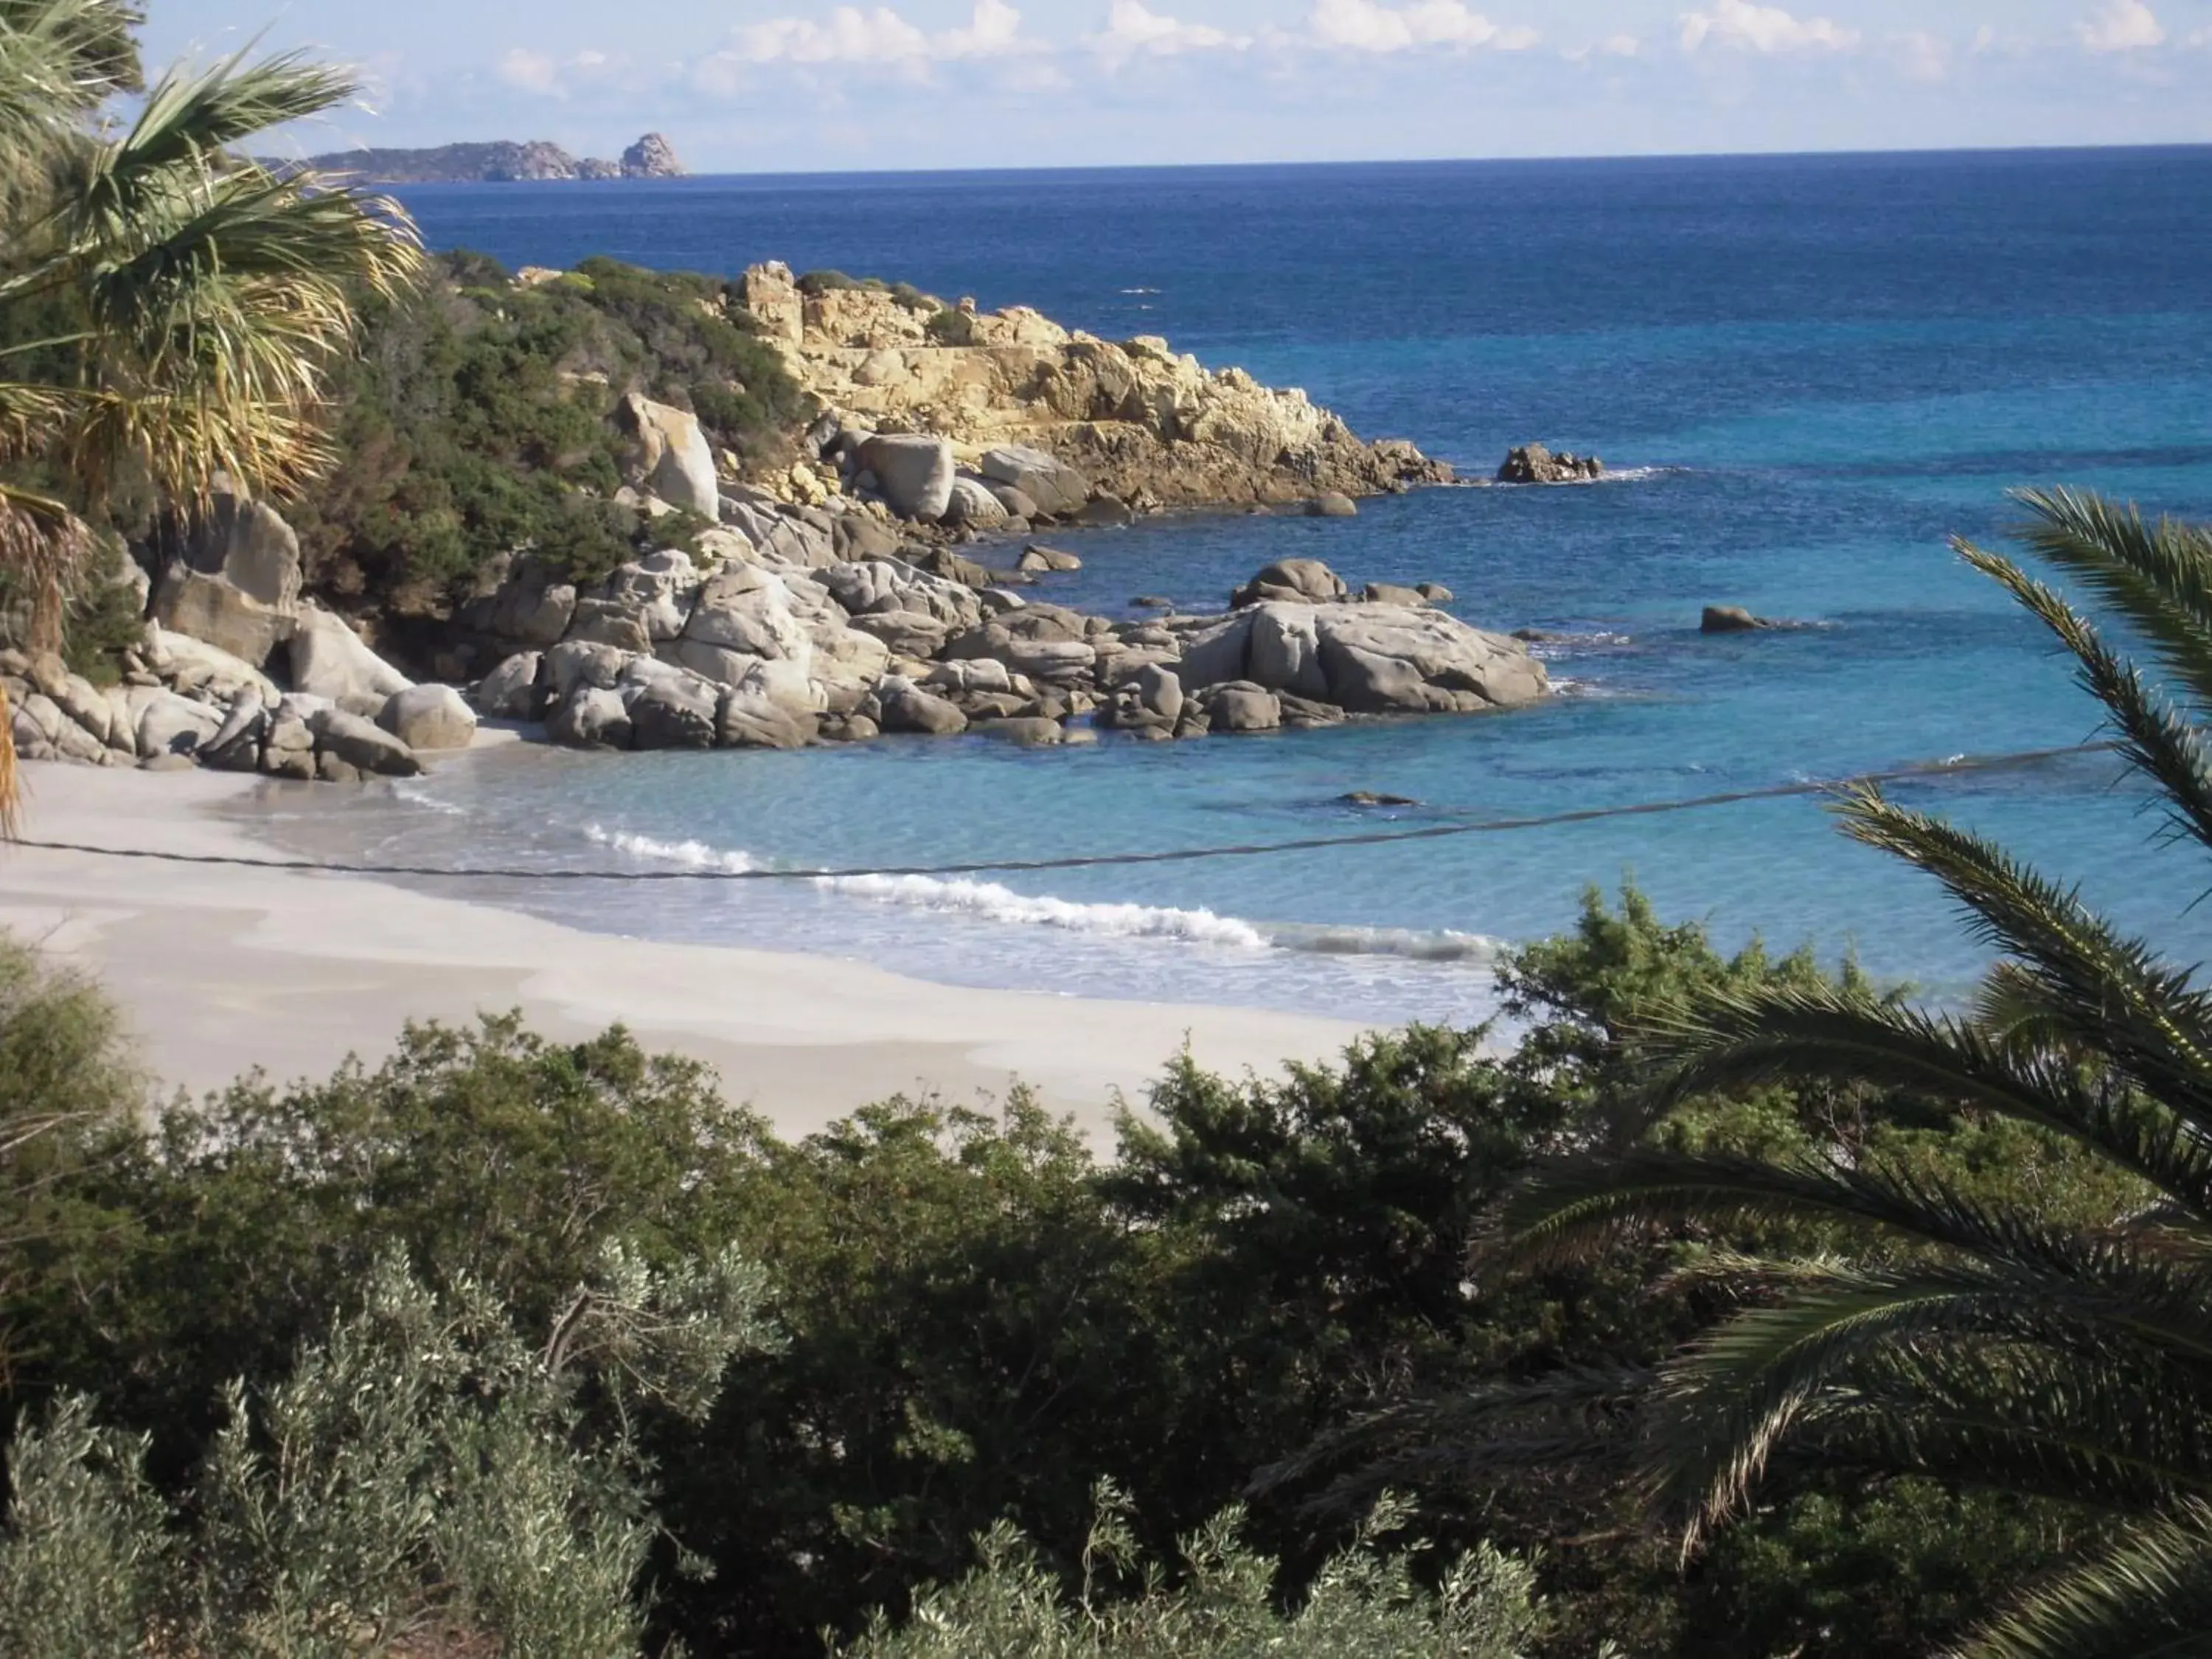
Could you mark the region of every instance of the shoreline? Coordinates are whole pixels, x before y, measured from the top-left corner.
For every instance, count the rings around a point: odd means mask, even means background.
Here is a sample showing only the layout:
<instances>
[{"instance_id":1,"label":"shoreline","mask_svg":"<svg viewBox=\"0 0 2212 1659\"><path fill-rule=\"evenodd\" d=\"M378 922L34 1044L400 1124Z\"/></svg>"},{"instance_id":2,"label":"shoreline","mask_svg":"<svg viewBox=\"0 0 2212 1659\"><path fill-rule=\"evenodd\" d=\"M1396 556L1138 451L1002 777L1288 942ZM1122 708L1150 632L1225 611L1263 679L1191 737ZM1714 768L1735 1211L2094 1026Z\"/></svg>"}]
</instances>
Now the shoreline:
<instances>
[{"instance_id":1,"label":"shoreline","mask_svg":"<svg viewBox=\"0 0 2212 1659\"><path fill-rule=\"evenodd\" d=\"M123 1009L144 1063L165 1091L204 1091L258 1066L278 1082L325 1077L351 1052L372 1064L387 1055L407 1019L464 1020L516 1007L546 1036L574 1041L622 1022L650 1049L672 1049L712 1064L730 1101L757 1109L785 1135L805 1134L872 1101L901 1092L975 1105L1024 1082L1096 1138L1109 1134L1116 1091L1133 1104L1187 1041L1200 1062L1217 1071L1275 1075L1285 1061L1330 1060L1366 1027L1346 1021L1257 1009L1109 1000L935 985L854 961L777 951L671 943L594 933L513 910L357 878L216 866L179 866L0 845L0 923L60 961L96 974ZM64 765L27 767L27 834L41 838L188 853L251 855L264 850L238 806L262 780L204 770L152 774Z\"/></svg>"}]
</instances>

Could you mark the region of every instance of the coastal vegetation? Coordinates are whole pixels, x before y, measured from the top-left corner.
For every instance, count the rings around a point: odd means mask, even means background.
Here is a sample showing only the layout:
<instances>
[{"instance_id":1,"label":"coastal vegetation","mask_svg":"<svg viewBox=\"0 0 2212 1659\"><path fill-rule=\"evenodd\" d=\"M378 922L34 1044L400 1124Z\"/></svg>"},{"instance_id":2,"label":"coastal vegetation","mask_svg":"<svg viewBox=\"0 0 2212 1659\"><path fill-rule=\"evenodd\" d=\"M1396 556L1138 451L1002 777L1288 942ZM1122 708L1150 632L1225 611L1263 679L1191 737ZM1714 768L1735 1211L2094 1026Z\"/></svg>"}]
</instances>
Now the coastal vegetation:
<instances>
[{"instance_id":1,"label":"coastal vegetation","mask_svg":"<svg viewBox=\"0 0 2212 1659\"><path fill-rule=\"evenodd\" d=\"M991 1109L894 1097L796 1140L722 1098L710 1071L615 1030L558 1043L506 1017L410 1029L384 1062L161 1101L100 988L0 939L0 1646L20 1654L936 1656L1842 1656L1945 1649L1981 1659L2192 1650L2212 1614L2210 1006L2197 980L1992 843L1869 791L1842 804L1846 832L1931 874L2003 958L1974 1006L1946 1012L1804 954L1724 953L1630 890L1504 961L1498 1028L1393 1031L1274 1080L1172 1066L1103 1147L1018 1092ZM730 475L781 465L811 402L735 288L605 262L516 275L464 252L423 265L397 211L334 181L240 159L253 136L347 96L344 79L289 58L143 80L125 9L95 0L0 0L0 562L18 634L95 678L112 626L94 555L244 490L285 497L308 580L398 629L567 587L557 639L592 583L649 550L665 577L705 521L651 518L614 416L642 395L708 444L701 512ZM2180 839L2212 848L2212 537L2066 493L2032 495L2031 550L2087 586L2146 647L2160 690L2061 596L2007 559L1963 547L2060 640ZM808 300L939 345L1025 331L1059 379L1051 419L1088 427L1144 383L1206 388L1219 415L1316 438L1353 481L1425 477L1425 459L1368 450L1298 400L1007 313L986 320L872 280L760 270L803 348ZM1037 667L1100 659L1085 639L989 631L967 581L928 590L977 641ZM841 431L798 470L823 491L918 453ZM1247 613L1204 641L1243 672L1261 619ZM998 452L1039 489L1070 468L1018 444ZM927 438L932 477L1006 507ZM1270 600L1300 624L1350 598L1334 589ZM138 112L111 132L94 113L127 91ZM1139 699L1126 729L1182 729Z\"/></svg>"},{"instance_id":2,"label":"coastal vegetation","mask_svg":"<svg viewBox=\"0 0 2212 1659\"><path fill-rule=\"evenodd\" d=\"M1317 1438L1407 1395L1543 1376L1559 1365L1661 1364L1719 1305L1711 1285L1677 1270L1715 1243L1639 1239L1526 1277L1468 1278L1466 1249L1492 1206L1540 1163L1629 1109L1638 1073L1623 1047L1650 997L1838 984L1803 956L1723 957L1693 928L1594 900L1577 932L1529 949L1509 972L1527 1041L1509 1054L1476 1034L1414 1029L1273 1083L1175 1067L1109 1156L1017 1097L993 1114L891 1100L797 1142L718 1097L697 1064L647 1054L623 1033L556 1045L504 1020L415 1030L394 1057L278 1089L259 1079L147 1115L143 1086L91 989L13 948L5 1044L8 1401L41 1508L18 1509L7 1547L35 1560L83 1550L88 1533L137 1564L131 1595L100 1607L201 1606L195 1587L220 1570L233 1620L299 1615L301 1595L341 1599L380 1632L426 1625L521 1636L533 1573L570 1582L579 1607L627 1559L646 1652L678 1636L695 1655L819 1652L823 1630L872 1651L1845 1654L1927 1644L1991 1611L2011 1587L2098 1534L2096 1516L2061 1503L1992 1503L1939 1480L1870 1486L1838 1474L1721 1534L1690 1570L1649 1529L1617 1460L1535 1461L1504 1474L1452 1454L1330 1479L1297 1467ZM2061 1146L1905 1096L1822 1085L1686 1103L1660 1132L1671 1144L1808 1156L1883 1148L1993 1196L2067 1187L2078 1166ZM269 1413L318 1415L333 1366L380 1364L363 1331L464 1315L474 1348L409 1377L405 1419L319 1476L330 1507L244 1565L210 1501L292 1442L270 1437ZM490 1489L467 1500L538 1504L530 1559L459 1559L431 1518L447 1510L453 1445L493 1435ZM395 1534L376 1583L315 1565L379 1515L397 1486L424 1519ZM1810 1244L1817 1231L1791 1221L1728 1234L1744 1248Z\"/></svg>"},{"instance_id":3,"label":"coastal vegetation","mask_svg":"<svg viewBox=\"0 0 2212 1659\"><path fill-rule=\"evenodd\" d=\"M146 82L132 33L137 14L111 0L21 0L0 11L0 567L20 617L9 631L33 650L58 648L70 597L88 587L100 536L143 527L157 512L204 504L219 476L282 494L318 472L332 455L319 423L339 356L352 344L362 299L396 296L417 263L411 228L392 205L307 172L276 173L246 158L239 147L268 129L331 108L357 90L343 75L292 57L170 70ZM0 719L0 807L12 804L10 724ZM97 118L109 99L135 94L136 116L112 130Z\"/></svg>"},{"instance_id":4,"label":"coastal vegetation","mask_svg":"<svg viewBox=\"0 0 2212 1659\"><path fill-rule=\"evenodd\" d=\"M805 405L780 358L723 304L726 284L710 277L646 270L601 258L525 285L482 254L438 255L415 288L371 312L360 353L346 365L337 389L334 437L349 462L306 492L288 514L300 533L306 580L347 607L404 619L441 618L469 594L494 554L526 546L562 578L589 582L637 555L645 518L634 503L620 501L622 440L610 417L624 394L635 392L696 416L710 443L743 463L760 463L787 447ZM660 526L652 545L679 540Z\"/></svg>"}]
</instances>

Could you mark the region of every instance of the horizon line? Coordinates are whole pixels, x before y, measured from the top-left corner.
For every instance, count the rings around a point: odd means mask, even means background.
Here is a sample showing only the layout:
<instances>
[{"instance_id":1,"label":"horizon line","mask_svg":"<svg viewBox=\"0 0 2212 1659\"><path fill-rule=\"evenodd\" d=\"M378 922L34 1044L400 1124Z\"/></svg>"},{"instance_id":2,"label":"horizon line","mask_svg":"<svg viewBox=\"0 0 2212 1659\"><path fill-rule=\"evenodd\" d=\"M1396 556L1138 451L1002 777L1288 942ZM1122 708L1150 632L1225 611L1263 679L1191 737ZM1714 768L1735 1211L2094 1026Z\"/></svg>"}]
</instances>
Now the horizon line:
<instances>
[{"instance_id":1,"label":"horizon line","mask_svg":"<svg viewBox=\"0 0 2212 1659\"><path fill-rule=\"evenodd\" d=\"M1504 155L1345 158L1308 160L1103 162L914 167L884 166L689 172L678 177L599 179L465 179L393 186L398 188L447 188L484 185L506 188L585 185L678 185L708 181L772 179L947 175L1030 175L1057 173L1345 168L1385 167L1523 166L1686 161L1827 160L2069 155L2212 150L2212 138L2148 143L1862 147L1829 149L1652 151L1530 155ZM554 140L465 139L430 145L365 144L304 160L333 159L358 152L428 152L466 144L559 143Z\"/></svg>"}]
</instances>

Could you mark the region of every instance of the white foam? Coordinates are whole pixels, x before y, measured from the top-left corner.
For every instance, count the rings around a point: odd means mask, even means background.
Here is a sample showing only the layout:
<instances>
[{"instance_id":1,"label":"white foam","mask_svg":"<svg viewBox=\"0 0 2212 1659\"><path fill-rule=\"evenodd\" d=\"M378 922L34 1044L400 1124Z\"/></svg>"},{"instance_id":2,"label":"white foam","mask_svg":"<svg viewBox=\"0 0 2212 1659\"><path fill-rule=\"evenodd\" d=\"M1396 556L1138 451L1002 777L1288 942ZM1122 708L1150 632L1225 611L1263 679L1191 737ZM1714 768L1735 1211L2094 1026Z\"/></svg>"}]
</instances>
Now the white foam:
<instances>
[{"instance_id":1,"label":"white foam","mask_svg":"<svg viewBox=\"0 0 2212 1659\"><path fill-rule=\"evenodd\" d=\"M394 795L408 803L444 816L465 817L469 815L466 808L439 798L420 786L403 781L394 785Z\"/></svg>"},{"instance_id":2,"label":"white foam","mask_svg":"<svg viewBox=\"0 0 2212 1659\"><path fill-rule=\"evenodd\" d=\"M1425 962L1490 961L1498 951L1498 942L1474 933L1293 923L1263 926L1212 911L1125 902L1088 902L1021 893L998 883L967 878L860 874L806 878L817 890L875 904L1019 927L1046 927L1109 938L1164 940L1243 951L1342 957L1384 957ZM693 840L668 841L592 824L585 831L590 840L629 855L707 870L750 871L759 866L749 854Z\"/></svg>"},{"instance_id":3,"label":"white foam","mask_svg":"<svg viewBox=\"0 0 2212 1659\"><path fill-rule=\"evenodd\" d=\"M1269 940L1249 922L1203 909L1184 909L1128 903L1084 902L1020 894L999 884L965 878L864 875L816 878L817 887L877 902L1013 924L1045 927L1123 938L1164 939L1251 950L1266 949Z\"/></svg>"},{"instance_id":4,"label":"white foam","mask_svg":"<svg viewBox=\"0 0 2212 1659\"><path fill-rule=\"evenodd\" d=\"M720 849L696 840L668 842L626 831L609 831L598 824L586 825L585 832L588 839L632 856L685 865L690 867L744 872L755 868L754 860L744 852Z\"/></svg>"}]
</instances>

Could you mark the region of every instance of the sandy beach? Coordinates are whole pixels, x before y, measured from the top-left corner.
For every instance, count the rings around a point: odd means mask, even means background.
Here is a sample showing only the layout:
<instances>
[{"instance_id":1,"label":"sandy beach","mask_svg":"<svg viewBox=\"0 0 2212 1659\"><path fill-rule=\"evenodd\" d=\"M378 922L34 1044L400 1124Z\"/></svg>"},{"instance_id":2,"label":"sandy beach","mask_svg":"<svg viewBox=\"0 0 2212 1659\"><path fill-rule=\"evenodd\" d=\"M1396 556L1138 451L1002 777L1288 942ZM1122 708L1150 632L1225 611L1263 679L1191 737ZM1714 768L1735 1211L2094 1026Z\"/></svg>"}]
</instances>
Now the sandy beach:
<instances>
[{"instance_id":1,"label":"sandy beach","mask_svg":"<svg viewBox=\"0 0 2212 1659\"><path fill-rule=\"evenodd\" d=\"M443 895L428 895L355 877L138 860L9 845L0 848L0 925L97 974L125 1007L150 1070L167 1085L200 1092L258 1066L278 1079L324 1075L349 1054L381 1057L409 1018L455 1021L518 1006L545 1034L575 1038L623 1022L650 1047L688 1053L714 1066L731 1099L751 1103L787 1133L804 1133L866 1103L903 1091L970 1103L999 1097L1018 1079L1092 1128L1106 1123L1117 1090L1133 1101L1184 1042L1210 1067L1273 1074L1285 1060L1332 1056L1359 1030L1343 1021L1255 1010L1130 1002L938 986L843 959L611 937ZM273 856L249 834L251 805L269 786L253 777L195 771L161 774L42 764L27 768L27 838L185 853Z\"/></svg>"}]
</instances>

